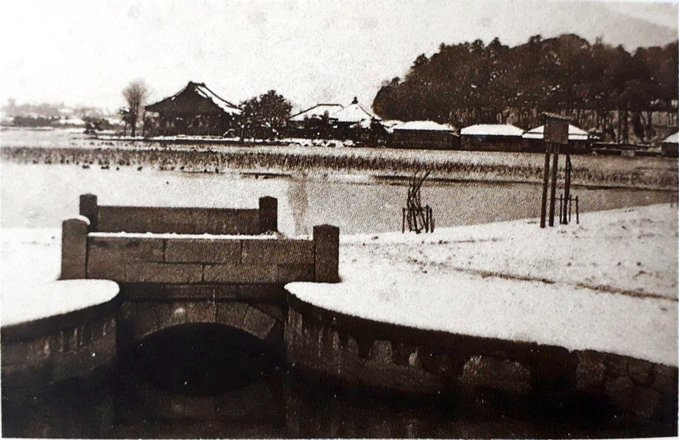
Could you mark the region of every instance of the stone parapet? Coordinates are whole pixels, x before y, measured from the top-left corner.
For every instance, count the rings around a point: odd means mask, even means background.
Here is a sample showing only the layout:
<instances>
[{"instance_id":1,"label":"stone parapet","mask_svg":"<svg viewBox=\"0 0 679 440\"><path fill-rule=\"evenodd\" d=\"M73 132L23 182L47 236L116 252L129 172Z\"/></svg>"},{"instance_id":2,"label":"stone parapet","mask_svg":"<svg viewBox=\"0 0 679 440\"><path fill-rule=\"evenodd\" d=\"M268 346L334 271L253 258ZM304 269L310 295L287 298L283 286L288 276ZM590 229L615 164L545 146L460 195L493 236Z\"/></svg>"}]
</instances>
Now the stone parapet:
<instances>
[{"instance_id":1,"label":"stone parapet","mask_svg":"<svg viewBox=\"0 0 679 440\"><path fill-rule=\"evenodd\" d=\"M277 231L277 199L270 197L264 197L259 200L259 207L255 209L235 209L168 207L101 206L98 205L97 196L92 194L85 194L80 196L80 214L90 219L90 231L109 232L142 232L192 234L241 234L252 235L272 231Z\"/></svg>"},{"instance_id":2,"label":"stone parapet","mask_svg":"<svg viewBox=\"0 0 679 440\"><path fill-rule=\"evenodd\" d=\"M108 302L63 314L9 326L2 326L2 380L3 392L23 392L42 389L46 386L72 378L86 376L99 370L108 368L116 356L116 317L118 308L117 299Z\"/></svg>"},{"instance_id":3,"label":"stone parapet","mask_svg":"<svg viewBox=\"0 0 679 440\"><path fill-rule=\"evenodd\" d=\"M676 421L677 401L677 368L617 355L586 351L569 351L560 347L423 330L363 319L319 308L288 294L288 311L284 337L288 364L297 369L336 382L357 386L364 386L412 394L455 395L480 392L519 396L546 396L551 400L568 401L596 398L618 414L667 422Z\"/></svg>"}]
</instances>

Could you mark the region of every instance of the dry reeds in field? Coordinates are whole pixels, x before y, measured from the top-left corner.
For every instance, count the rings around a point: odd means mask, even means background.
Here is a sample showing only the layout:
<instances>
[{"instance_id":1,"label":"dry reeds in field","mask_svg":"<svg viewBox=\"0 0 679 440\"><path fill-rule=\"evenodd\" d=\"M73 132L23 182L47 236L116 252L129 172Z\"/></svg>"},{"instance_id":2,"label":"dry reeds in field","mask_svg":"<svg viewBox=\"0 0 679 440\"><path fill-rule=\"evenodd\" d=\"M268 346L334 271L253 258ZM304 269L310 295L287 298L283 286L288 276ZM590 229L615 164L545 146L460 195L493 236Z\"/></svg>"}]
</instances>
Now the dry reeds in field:
<instances>
[{"instance_id":1,"label":"dry reeds in field","mask_svg":"<svg viewBox=\"0 0 679 440\"><path fill-rule=\"evenodd\" d=\"M433 179L508 181L539 183L542 175L542 158L539 154L460 151L431 151L411 150L307 148L259 146L222 147L139 145L121 143L113 145L109 142L90 145L65 148L27 147L4 147L0 149L0 158L5 161L39 164L72 164L81 166L116 167L148 167L160 170L176 170L213 173L229 170L242 170L294 172L355 172L373 175L403 177L422 169L429 169ZM573 159L573 182L577 185L619 186L636 188L673 189L677 187L677 162L669 159L655 158L630 158L579 156Z\"/></svg>"}]
</instances>

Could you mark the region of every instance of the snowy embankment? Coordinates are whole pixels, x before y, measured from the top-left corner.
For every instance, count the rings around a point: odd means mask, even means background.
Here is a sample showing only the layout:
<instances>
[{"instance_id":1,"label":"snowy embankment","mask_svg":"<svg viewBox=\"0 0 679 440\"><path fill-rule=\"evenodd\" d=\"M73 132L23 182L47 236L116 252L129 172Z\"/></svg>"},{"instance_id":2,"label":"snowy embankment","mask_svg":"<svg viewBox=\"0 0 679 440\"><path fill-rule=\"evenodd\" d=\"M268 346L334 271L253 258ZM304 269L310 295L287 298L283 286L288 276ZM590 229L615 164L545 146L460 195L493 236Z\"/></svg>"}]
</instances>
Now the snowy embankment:
<instances>
[{"instance_id":1,"label":"snowy embankment","mask_svg":"<svg viewBox=\"0 0 679 440\"><path fill-rule=\"evenodd\" d=\"M118 292L118 286L115 282L103 280L70 280L56 281L59 275L60 265L61 233L60 229L0 229L0 277L1 313L2 325L12 325L66 313L106 302L114 298Z\"/></svg>"},{"instance_id":2,"label":"snowy embankment","mask_svg":"<svg viewBox=\"0 0 679 440\"><path fill-rule=\"evenodd\" d=\"M677 366L677 210L665 205L597 212L581 215L581 223L540 230L535 220L524 220L437 230L434 234L392 233L341 237L340 256L341 284L290 283L285 287L302 300L323 308L368 319L418 328L484 337L532 342L561 346L571 350L589 349L634 357L673 366Z\"/></svg>"}]
</instances>

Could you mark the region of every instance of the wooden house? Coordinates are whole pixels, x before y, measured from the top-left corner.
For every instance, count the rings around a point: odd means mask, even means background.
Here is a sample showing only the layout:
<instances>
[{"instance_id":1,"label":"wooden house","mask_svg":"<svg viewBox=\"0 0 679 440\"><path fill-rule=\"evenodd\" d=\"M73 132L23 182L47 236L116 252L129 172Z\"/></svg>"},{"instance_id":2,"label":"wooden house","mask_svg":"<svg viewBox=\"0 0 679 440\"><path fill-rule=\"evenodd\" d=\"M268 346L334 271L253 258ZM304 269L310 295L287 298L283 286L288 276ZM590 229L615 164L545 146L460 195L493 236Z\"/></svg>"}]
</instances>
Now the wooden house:
<instances>
[{"instance_id":1,"label":"wooden house","mask_svg":"<svg viewBox=\"0 0 679 440\"><path fill-rule=\"evenodd\" d=\"M675 157L679 156L679 132L676 132L663 140L661 144L661 148L664 156Z\"/></svg>"},{"instance_id":2,"label":"wooden house","mask_svg":"<svg viewBox=\"0 0 679 440\"><path fill-rule=\"evenodd\" d=\"M459 148L459 137L455 133L455 129L449 125L445 124L439 124L433 121L410 121L397 124L390 127L391 135L388 146L395 148L430 149L454 149Z\"/></svg>"},{"instance_id":3,"label":"wooden house","mask_svg":"<svg viewBox=\"0 0 679 440\"><path fill-rule=\"evenodd\" d=\"M343 109L342 104L333 104L328 103L324 104L318 104L292 116L288 121L286 132L289 137L310 138L329 138L331 135L333 120L331 115Z\"/></svg>"},{"instance_id":4,"label":"wooden house","mask_svg":"<svg viewBox=\"0 0 679 440\"><path fill-rule=\"evenodd\" d=\"M560 151L564 153L591 153L593 138L587 132L580 128L573 125L569 124L568 129L568 146L561 146ZM522 136L525 151L538 152L545 152L544 137L544 125L526 131Z\"/></svg>"},{"instance_id":5,"label":"wooden house","mask_svg":"<svg viewBox=\"0 0 679 440\"><path fill-rule=\"evenodd\" d=\"M221 136L236 126L235 119L240 115L241 111L237 106L221 98L203 83L189 82L186 87L174 95L145 107L146 111L158 114L157 123L153 130L153 135L214 135Z\"/></svg>"},{"instance_id":6,"label":"wooden house","mask_svg":"<svg viewBox=\"0 0 679 440\"><path fill-rule=\"evenodd\" d=\"M339 110L331 115L333 126L334 136L340 139L349 139L356 140L367 143L371 143L373 128L380 119L380 118L362 107L355 97L351 104Z\"/></svg>"},{"instance_id":7,"label":"wooden house","mask_svg":"<svg viewBox=\"0 0 679 440\"><path fill-rule=\"evenodd\" d=\"M522 151L522 137L524 130L509 124L477 124L463 128L460 132L460 144L462 149L469 150L496 151Z\"/></svg>"}]
</instances>

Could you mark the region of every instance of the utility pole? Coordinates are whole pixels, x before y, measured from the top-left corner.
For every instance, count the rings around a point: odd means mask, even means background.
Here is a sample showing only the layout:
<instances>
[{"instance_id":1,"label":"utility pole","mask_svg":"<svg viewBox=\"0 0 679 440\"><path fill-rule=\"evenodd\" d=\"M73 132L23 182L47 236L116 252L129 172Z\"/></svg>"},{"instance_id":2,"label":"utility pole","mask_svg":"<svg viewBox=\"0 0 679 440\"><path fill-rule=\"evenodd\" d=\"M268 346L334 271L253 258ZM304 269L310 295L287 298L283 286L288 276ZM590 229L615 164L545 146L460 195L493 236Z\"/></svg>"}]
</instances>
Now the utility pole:
<instances>
[{"instance_id":1,"label":"utility pole","mask_svg":"<svg viewBox=\"0 0 679 440\"><path fill-rule=\"evenodd\" d=\"M570 219L568 215L570 211L569 207L570 205L570 191L571 179L572 165L569 153L566 155L565 174L564 201L563 219L562 222L564 224L568 224Z\"/></svg>"}]
</instances>

